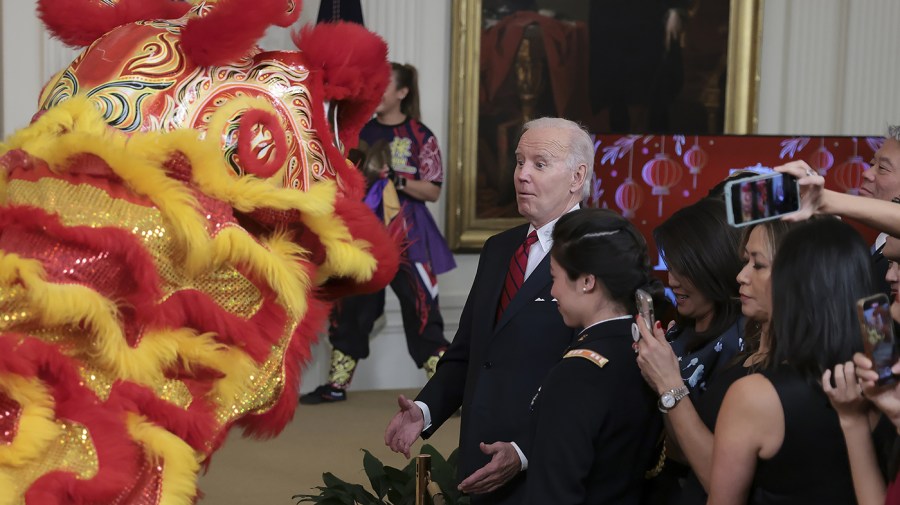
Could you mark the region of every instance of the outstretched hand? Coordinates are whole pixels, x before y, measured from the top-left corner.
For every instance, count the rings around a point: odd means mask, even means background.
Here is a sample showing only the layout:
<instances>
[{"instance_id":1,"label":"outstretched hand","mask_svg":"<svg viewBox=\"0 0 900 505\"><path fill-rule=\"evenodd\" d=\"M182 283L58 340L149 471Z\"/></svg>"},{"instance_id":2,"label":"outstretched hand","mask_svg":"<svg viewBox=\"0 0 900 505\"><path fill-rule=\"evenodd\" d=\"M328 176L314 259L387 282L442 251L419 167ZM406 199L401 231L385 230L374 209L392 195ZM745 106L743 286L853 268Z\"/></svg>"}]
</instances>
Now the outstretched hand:
<instances>
[{"instance_id":1,"label":"outstretched hand","mask_svg":"<svg viewBox=\"0 0 900 505\"><path fill-rule=\"evenodd\" d=\"M479 447L484 454L491 456L490 462L470 475L459 484L458 489L466 494L481 494L493 491L510 481L521 469L521 462L517 452L510 442L496 442L488 445L482 442Z\"/></svg>"},{"instance_id":2,"label":"outstretched hand","mask_svg":"<svg viewBox=\"0 0 900 505\"><path fill-rule=\"evenodd\" d=\"M800 187L801 201L799 211L785 216L781 219L787 221L803 221L819 213L823 206L826 190L824 186L824 177L820 175L804 161L796 160L774 168L776 171L794 176L798 181Z\"/></svg>"},{"instance_id":3,"label":"outstretched hand","mask_svg":"<svg viewBox=\"0 0 900 505\"><path fill-rule=\"evenodd\" d=\"M400 410L391 420L385 432L385 443L389 448L395 452L401 453L408 458L410 457L410 449L412 445L420 435L424 428L424 417L421 409L412 401L408 399L403 395L399 395L398 400Z\"/></svg>"}]
</instances>

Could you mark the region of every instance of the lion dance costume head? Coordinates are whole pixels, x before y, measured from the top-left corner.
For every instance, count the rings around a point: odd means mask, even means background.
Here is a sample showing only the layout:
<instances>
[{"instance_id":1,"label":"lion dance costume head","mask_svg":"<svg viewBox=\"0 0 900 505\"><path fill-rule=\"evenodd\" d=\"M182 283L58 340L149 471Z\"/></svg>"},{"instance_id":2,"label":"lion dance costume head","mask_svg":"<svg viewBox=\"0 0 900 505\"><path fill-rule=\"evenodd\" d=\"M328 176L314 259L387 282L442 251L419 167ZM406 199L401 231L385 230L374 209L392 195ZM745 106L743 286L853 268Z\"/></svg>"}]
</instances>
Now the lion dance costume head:
<instances>
[{"instance_id":1,"label":"lion dance costume head","mask_svg":"<svg viewBox=\"0 0 900 505\"><path fill-rule=\"evenodd\" d=\"M183 504L197 500L196 474L236 424L253 436L274 436L290 421L296 404L300 368L326 319L330 301L341 295L379 290L394 276L398 262L397 243L362 203L364 180L343 155L377 104L390 77L384 42L358 25L322 25L293 35L298 50L263 52L255 44L270 24L289 26L298 18L300 6L293 0L226 0L190 3L168 0L39 0L38 13L56 38L85 50L44 87L33 122L0 144L0 504Z\"/></svg>"}]
</instances>

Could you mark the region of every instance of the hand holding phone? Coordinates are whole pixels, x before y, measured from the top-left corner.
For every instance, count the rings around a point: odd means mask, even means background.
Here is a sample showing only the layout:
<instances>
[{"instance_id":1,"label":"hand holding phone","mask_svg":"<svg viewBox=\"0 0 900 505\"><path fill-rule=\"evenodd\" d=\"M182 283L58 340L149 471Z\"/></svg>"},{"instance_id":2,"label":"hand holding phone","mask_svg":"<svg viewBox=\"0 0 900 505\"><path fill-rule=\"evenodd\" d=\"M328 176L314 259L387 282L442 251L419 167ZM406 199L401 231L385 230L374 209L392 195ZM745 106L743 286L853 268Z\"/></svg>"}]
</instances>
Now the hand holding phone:
<instances>
[{"instance_id":1,"label":"hand holding phone","mask_svg":"<svg viewBox=\"0 0 900 505\"><path fill-rule=\"evenodd\" d=\"M865 355L872 361L874 370L878 375L878 384L883 385L895 383L897 379L892 373L891 368L900 358L895 345L892 319L890 313L890 305L887 295L881 293L857 300L857 313L860 324Z\"/></svg>"},{"instance_id":2,"label":"hand holding phone","mask_svg":"<svg viewBox=\"0 0 900 505\"><path fill-rule=\"evenodd\" d=\"M800 196L799 185L796 178L789 174L774 172L757 176L728 182L724 189L728 223L737 228L775 219L799 211L800 207Z\"/></svg>"},{"instance_id":3,"label":"hand holding phone","mask_svg":"<svg viewBox=\"0 0 900 505\"><path fill-rule=\"evenodd\" d=\"M638 312L645 322L648 329L651 333L655 324L655 320L652 295L641 289L637 289L635 295L635 301ZM635 341L639 340L640 336L640 332L636 334Z\"/></svg>"}]
</instances>

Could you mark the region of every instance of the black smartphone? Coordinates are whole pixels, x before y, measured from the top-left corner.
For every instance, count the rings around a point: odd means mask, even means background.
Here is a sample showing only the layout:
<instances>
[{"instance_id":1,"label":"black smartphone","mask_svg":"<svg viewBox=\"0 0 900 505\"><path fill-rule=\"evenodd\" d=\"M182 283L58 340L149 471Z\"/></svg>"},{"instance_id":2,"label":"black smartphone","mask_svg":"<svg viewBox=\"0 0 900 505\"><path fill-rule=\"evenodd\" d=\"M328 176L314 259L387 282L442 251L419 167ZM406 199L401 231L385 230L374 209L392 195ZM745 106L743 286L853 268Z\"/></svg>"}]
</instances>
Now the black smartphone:
<instances>
[{"instance_id":1,"label":"black smartphone","mask_svg":"<svg viewBox=\"0 0 900 505\"><path fill-rule=\"evenodd\" d=\"M649 330L652 332L655 324L655 320L652 295L641 289L637 289L635 295L635 301L638 312L644 320Z\"/></svg>"},{"instance_id":2,"label":"black smartphone","mask_svg":"<svg viewBox=\"0 0 900 505\"><path fill-rule=\"evenodd\" d=\"M892 366L900 359L894 341L893 323L890 312L890 303L886 294L882 293L863 298L857 301L857 313L860 324L863 341L864 352L872 362L874 369L878 375L878 384L884 385L896 382L896 378L891 371Z\"/></svg>"},{"instance_id":3,"label":"black smartphone","mask_svg":"<svg viewBox=\"0 0 900 505\"><path fill-rule=\"evenodd\" d=\"M728 223L733 226L740 227L779 218L785 215L798 211L800 207L800 201L799 185L796 178L788 174L774 172L753 177L727 182L724 189Z\"/></svg>"}]
</instances>

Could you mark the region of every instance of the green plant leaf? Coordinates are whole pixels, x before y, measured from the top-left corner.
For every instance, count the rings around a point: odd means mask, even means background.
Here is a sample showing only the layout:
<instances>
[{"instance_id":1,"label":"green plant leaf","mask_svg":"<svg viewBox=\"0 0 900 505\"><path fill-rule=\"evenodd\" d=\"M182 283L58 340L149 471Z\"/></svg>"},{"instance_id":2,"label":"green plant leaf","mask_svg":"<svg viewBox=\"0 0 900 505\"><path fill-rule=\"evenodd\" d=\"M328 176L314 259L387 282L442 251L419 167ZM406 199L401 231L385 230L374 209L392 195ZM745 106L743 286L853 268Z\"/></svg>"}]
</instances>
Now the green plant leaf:
<instances>
[{"instance_id":1,"label":"green plant leaf","mask_svg":"<svg viewBox=\"0 0 900 505\"><path fill-rule=\"evenodd\" d=\"M402 469L386 466L368 451L364 449L363 466L372 489L377 495L370 493L363 485L347 482L328 472L322 474L324 486L316 487L318 494L298 494L291 497L298 503L313 503L323 505L414 505L416 481L415 474L415 458ZM448 505L469 505L470 498L461 494L456 488L456 466L458 451L454 450L446 460L433 446L425 445L420 453L431 455L431 477L441 488Z\"/></svg>"},{"instance_id":2,"label":"green plant leaf","mask_svg":"<svg viewBox=\"0 0 900 505\"><path fill-rule=\"evenodd\" d=\"M363 449L364 454L363 459L363 467L369 479L370 484L373 490L380 499L385 497L390 486L390 483L386 473L384 464L374 456L367 450Z\"/></svg>"},{"instance_id":3,"label":"green plant leaf","mask_svg":"<svg viewBox=\"0 0 900 505\"><path fill-rule=\"evenodd\" d=\"M324 484L328 488L333 488L338 487L345 486L349 484L336 476L330 472L325 472L322 476Z\"/></svg>"}]
</instances>

